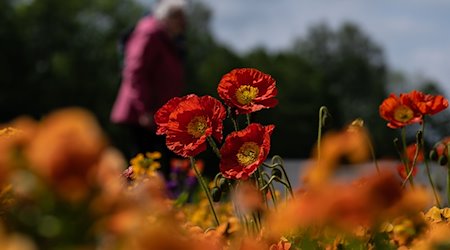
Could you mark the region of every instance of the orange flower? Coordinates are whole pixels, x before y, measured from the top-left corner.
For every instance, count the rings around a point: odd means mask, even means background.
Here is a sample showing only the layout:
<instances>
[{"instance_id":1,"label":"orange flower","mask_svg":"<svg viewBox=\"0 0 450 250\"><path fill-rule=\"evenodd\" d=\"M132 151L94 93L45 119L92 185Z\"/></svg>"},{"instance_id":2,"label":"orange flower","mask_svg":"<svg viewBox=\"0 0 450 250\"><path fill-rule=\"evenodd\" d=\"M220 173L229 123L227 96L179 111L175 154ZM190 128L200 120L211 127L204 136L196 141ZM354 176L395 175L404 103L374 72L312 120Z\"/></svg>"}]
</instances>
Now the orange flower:
<instances>
[{"instance_id":1,"label":"orange flower","mask_svg":"<svg viewBox=\"0 0 450 250\"><path fill-rule=\"evenodd\" d=\"M0 130L0 189L9 183L11 175L14 171L15 168L19 167L22 160L22 154L18 153L26 146L34 135L36 125L35 121L29 118L22 117L15 120L5 128Z\"/></svg>"},{"instance_id":2,"label":"orange flower","mask_svg":"<svg viewBox=\"0 0 450 250\"><path fill-rule=\"evenodd\" d=\"M400 94L399 98L395 94L391 94L390 96L383 101L379 108L379 112L381 117L390 122L386 125L391 128L401 128L405 126L413 123L417 123L422 121L422 114L417 110L415 105L413 104L413 100L411 100L410 96L406 94Z\"/></svg>"},{"instance_id":3,"label":"orange flower","mask_svg":"<svg viewBox=\"0 0 450 250\"><path fill-rule=\"evenodd\" d=\"M448 106L448 100L442 96L440 95L435 95L437 96L422 93L422 92L415 90L411 91L413 92L408 93L408 94L415 105L422 115L433 115L447 108Z\"/></svg>"},{"instance_id":4,"label":"orange flower","mask_svg":"<svg viewBox=\"0 0 450 250\"><path fill-rule=\"evenodd\" d=\"M167 106L165 104L157 113L157 122L159 133L166 133L166 144L168 148L177 154L184 157L194 156L205 150L207 146L207 137L211 136L220 142L222 139L222 131L223 125L222 123L226 116L226 111L222 104L216 99L210 96L199 97L193 94L182 98L175 108L176 101L170 100ZM169 117L162 117L169 114Z\"/></svg>"},{"instance_id":5,"label":"orange flower","mask_svg":"<svg viewBox=\"0 0 450 250\"><path fill-rule=\"evenodd\" d=\"M271 108L277 105L278 102L275 98L277 94L276 82L271 76L255 69L249 68L244 68L240 69L235 69L223 76L218 86L218 94L225 102L229 106L236 109L236 114L246 114L266 108Z\"/></svg>"},{"instance_id":6,"label":"orange flower","mask_svg":"<svg viewBox=\"0 0 450 250\"><path fill-rule=\"evenodd\" d=\"M266 228L270 228L270 233L273 237L277 238L281 235L303 228L311 226L335 226L340 229L352 231L358 226L365 226L370 227L390 218L395 218L401 215L417 214L417 212L426 207L429 201L429 195L423 190L419 188L410 191L401 188L396 177L392 173L383 171L366 177L364 182L357 185L345 183L338 184L334 183L329 183L318 189L311 189L301 193L297 193L295 199L290 200L284 207L268 216Z\"/></svg>"},{"instance_id":7,"label":"orange flower","mask_svg":"<svg viewBox=\"0 0 450 250\"><path fill-rule=\"evenodd\" d=\"M222 156L220 163L220 171L226 178L241 179L246 180L263 162L267 158L270 148L270 137L274 129L274 125L262 126L261 124L253 123L243 130L234 132L228 135L220 151Z\"/></svg>"},{"instance_id":8,"label":"orange flower","mask_svg":"<svg viewBox=\"0 0 450 250\"><path fill-rule=\"evenodd\" d=\"M51 185L55 187L59 194L71 201L78 201L86 195L89 188L93 182L93 175L97 170L97 165L101 157L106 144L103 134L94 117L84 110L73 108L55 112L47 116L38 127L36 135L32 140L26 150L26 154L31 162L31 167Z\"/></svg>"}]
</instances>

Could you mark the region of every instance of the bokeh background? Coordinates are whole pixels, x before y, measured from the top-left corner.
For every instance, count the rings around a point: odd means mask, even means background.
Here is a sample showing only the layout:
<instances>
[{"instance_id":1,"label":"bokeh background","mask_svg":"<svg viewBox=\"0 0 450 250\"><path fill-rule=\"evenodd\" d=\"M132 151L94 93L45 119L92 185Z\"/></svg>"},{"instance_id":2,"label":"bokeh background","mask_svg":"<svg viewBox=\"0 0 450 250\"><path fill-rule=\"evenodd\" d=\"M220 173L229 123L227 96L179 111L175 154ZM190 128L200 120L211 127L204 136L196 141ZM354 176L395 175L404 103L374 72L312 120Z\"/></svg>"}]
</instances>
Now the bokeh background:
<instances>
[{"instance_id":1,"label":"bokeh background","mask_svg":"<svg viewBox=\"0 0 450 250\"><path fill-rule=\"evenodd\" d=\"M305 158L309 156L317 135L317 114L320 106L327 105L332 115L326 129L338 129L360 116L370 130L378 156L387 156L395 154L392 142L395 132L387 128L384 121L378 116L378 106L391 91L396 93L418 89L450 98L450 15L450 3L446 1L387 1L307 1L285 0L276 1L246 0L209 1L190 0L186 61L188 92L217 96L215 87L223 75L236 67L254 67L272 75L277 80L279 104L276 108L259 113L256 119L262 123L274 123L277 127L273 140L271 152L289 158ZM117 126L110 123L109 114L120 83L121 55L118 46L120 40L151 7L152 0L0 0L0 124L22 115L38 118L57 108L72 106L82 106L95 114L114 145L123 150L127 150L127 135ZM431 144L442 136L450 134L449 113L444 112L435 116L430 125L428 140Z\"/></svg>"}]
</instances>

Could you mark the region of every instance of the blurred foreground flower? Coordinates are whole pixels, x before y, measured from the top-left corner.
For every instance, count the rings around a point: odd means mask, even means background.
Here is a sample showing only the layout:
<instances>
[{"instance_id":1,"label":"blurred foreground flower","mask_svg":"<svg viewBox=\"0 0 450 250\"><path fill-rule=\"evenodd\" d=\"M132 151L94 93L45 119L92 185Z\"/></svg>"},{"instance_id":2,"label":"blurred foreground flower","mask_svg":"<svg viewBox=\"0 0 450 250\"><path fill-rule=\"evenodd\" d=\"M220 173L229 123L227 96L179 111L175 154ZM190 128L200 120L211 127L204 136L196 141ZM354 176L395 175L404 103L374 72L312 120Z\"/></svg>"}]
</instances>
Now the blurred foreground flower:
<instances>
[{"instance_id":1,"label":"blurred foreground flower","mask_svg":"<svg viewBox=\"0 0 450 250\"><path fill-rule=\"evenodd\" d=\"M106 144L101 130L93 116L85 111L78 109L68 109L55 112L49 115L40 123L35 135L25 149L25 153L30 162L31 168L57 190L61 196L74 201L80 200L86 196L89 188L93 183L93 177L97 169L97 164L104 149Z\"/></svg>"},{"instance_id":2,"label":"blurred foreground flower","mask_svg":"<svg viewBox=\"0 0 450 250\"><path fill-rule=\"evenodd\" d=\"M419 211L425 207L429 201L428 193L419 189L412 191L402 190L398 181L392 173L388 172L381 173L365 178L358 185L352 184L327 184L317 189L306 190L304 193L297 194L296 199L291 200L283 210L272 214L270 218L267 226L276 237L297 229L317 226L321 227L327 225L350 231L355 227L361 225L370 228L385 220L401 215L405 215Z\"/></svg>"}]
</instances>

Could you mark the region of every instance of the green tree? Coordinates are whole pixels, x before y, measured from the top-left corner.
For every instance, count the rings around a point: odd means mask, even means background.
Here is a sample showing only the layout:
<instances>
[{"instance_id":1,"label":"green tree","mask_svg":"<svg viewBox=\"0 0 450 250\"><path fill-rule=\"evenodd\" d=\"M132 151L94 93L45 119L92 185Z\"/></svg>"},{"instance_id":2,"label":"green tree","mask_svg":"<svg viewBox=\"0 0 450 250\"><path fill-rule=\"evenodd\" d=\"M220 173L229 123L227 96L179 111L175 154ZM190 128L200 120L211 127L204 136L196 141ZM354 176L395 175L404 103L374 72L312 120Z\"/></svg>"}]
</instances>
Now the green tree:
<instances>
[{"instance_id":1,"label":"green tree","mask_svg":"<svg viewBox=\"0 0 450 250\"><path fill-rule=\"evenodd\" d=\"M81 106L89 109L95 113L103 124L107 124L111 104L118 86L119 76L117 45L118 38L123 30L134 23L140 15L142 9L131 0L74 0L60 1L56 0L20 1L7 0L1 2L0 17L3 24L0 33L0 74L2 78L0 88L0 97L1 121L7 121L18 115L25 114L39 117L58 107L69 106Z\"/></svg>"}]
</instances>

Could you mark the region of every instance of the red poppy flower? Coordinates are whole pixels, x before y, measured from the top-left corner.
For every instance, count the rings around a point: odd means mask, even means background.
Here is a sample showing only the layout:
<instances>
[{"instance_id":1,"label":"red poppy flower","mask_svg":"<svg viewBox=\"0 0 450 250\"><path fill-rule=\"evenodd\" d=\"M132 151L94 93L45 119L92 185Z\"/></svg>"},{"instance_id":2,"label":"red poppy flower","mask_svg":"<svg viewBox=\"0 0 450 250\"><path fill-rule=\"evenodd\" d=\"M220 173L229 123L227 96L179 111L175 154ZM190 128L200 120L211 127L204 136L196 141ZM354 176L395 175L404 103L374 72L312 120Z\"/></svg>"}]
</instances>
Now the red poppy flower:
<instances>
[{"instance_id":1,"label":"red poppy flower","mask_svg":"<svg viewBox=\"0 0 450 250\"><path fill-rule=\"evenodd\" d=\"M414 90L408 94L413 102L414 104L420 112L421 114L426 115L432 115L437 113L447 108L448 106L448 100L442 96L440 95L435 95L437 96L422 93L422 92L415 90Z\"/></svg>"},{"instance_id":2,"label":"red poppy flower","mask_svg":"<svg viewBox=\"0 0 450 250\"><path fill-rule=\"evenodd\" d=\"M245 129L231 133L226 137L225 142L220 151L222 156L220 164L220 170L223 175L228 178L239 179L246 180L263 162L267 158L270 148L270 137L274 129L274 125L263 126L260 124L253 123L248 126Z\"/></svg>"},{"instance_id":3,"label":"red poppy flower","mask_svg":"<svg viewBox=\"0 0 450 250\"><path fill-rule=\"evenodd\" d=\"M194 156L205 150L207 146L207 137L210 136L221 142L222 138L222 131L223 125L222 123L226 116L226 110L220 101L210 96L199 97L193 94L187 96L181 101L178 104L174 110L170 113L169 118L166 124L162 123L165 128L166 140L166 144L168 148L180 156L187 157Z\"/></svg>"},{"instance_id":4,"label":"red poppy flower","mask_svg":"<svg viewBox=\"0 0 450 250\"><path fill-rule=\"evenodd\" d=\"M249 68L244 68L240 69L235 69L223 76L218 86L218 94L225 102L229 106L236 109L236 114L246 114L266 108L270 108L276 106L278 102L276 98L277 93L276 82L271 76L255 69Z\"/></svg>"},{"instance_id":5,"label":"red poppy flower","mask_svg":"<svg viewBox=\"0 0 450 250\"><path fill-rule=\"evenodd\" d=\"M390 96L383 101L379 108L379 112L381 117L390 122L386 125L391 128L401 128L405 126L413 123L417 123L422 121L422 115L416 108L408 94L402 94L398 97L392 93Z\"/></svg>"},{"instance_id":6,"label":"red poppy flower","mask_svg":"<svg viewBox=\"0 0 450 250\"><path fill-rule=\"evenodd\" d=\"M402 180L406 180L407 175L408 177L409 172L407 172L405 167L404 164L399 164L398 166L397 164L397 169L398 173L402 179ZM417 172L417 168L415 165L413 168L412 175L413 177L416 176Z\"/></svg>"},{"instance_id":7,"label":"red poppy flower","mask_svg":"<svg viewBox=\"0 0 450 250\"><path fill-rule=\"evenodd\" d=\"M168 124L170 114L174 111L180 102L183 101L189 97L193 96L191 95L186 95L188 96L180 97L175 97L171 99L165 104L156 112L154 116L154 120L157 126L156 134L158 135L162 135L166 134L167 126L167 122Z\"/></svg>"}]
</instances>

